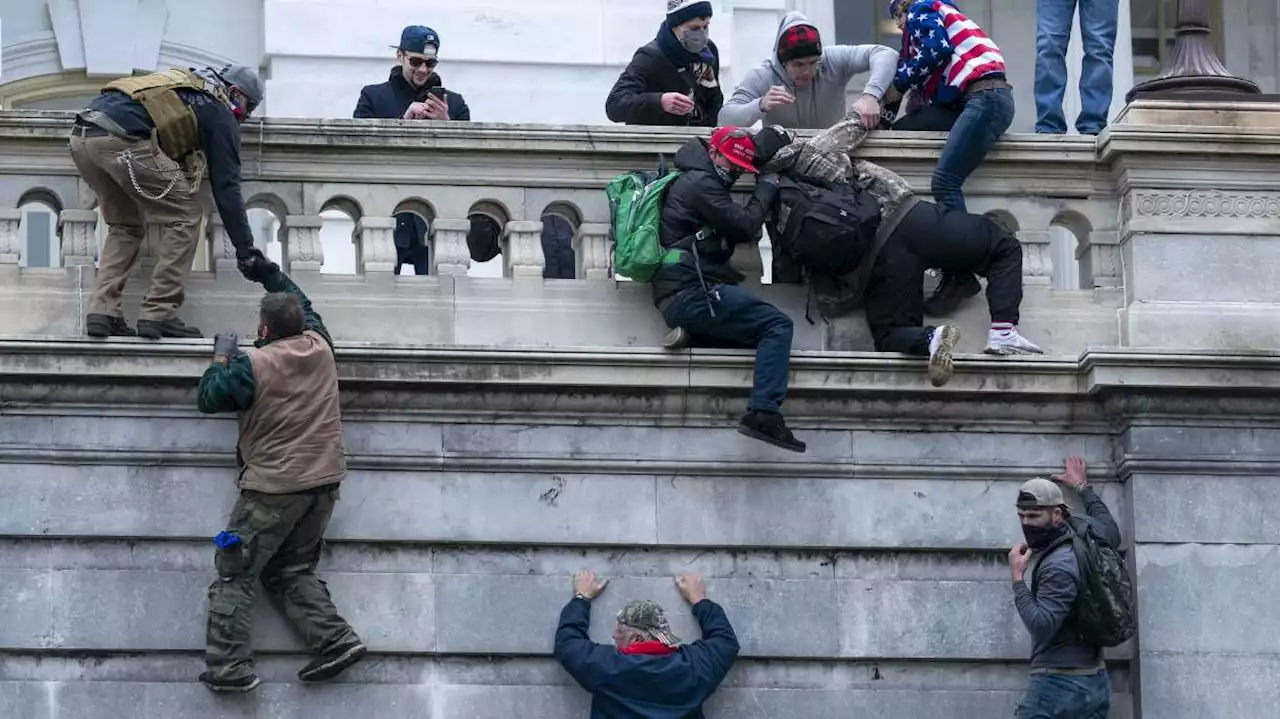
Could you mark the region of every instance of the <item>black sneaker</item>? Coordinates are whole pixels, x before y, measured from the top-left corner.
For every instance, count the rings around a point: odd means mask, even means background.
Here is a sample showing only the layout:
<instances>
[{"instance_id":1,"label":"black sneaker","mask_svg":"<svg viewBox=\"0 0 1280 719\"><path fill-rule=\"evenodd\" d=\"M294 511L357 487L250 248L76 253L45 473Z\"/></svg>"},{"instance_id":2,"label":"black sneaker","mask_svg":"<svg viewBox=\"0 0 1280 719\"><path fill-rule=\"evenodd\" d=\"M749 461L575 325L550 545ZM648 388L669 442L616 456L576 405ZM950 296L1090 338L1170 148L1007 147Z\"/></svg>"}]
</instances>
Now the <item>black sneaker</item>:
<instances>
[{"instance_id":1,"label":"black sneaker","mask_svg":"<svg viewBox=\"0 0 1280 719\"><path fill-rule=\"evenodd\" d=\"M261 681L257 675L250 675L234 679L216 679L211 671L205 671L199 677L199 681L212 691L222 693L246 693L252 691L260 685Z\"/></svg>"},{"instance_id":2,"label":"black sneaker","mask_svg":"<svg viewBox=\"0 0 1280 719\"><path fill-rule=\"evenodd\" d=\"M925 311L927 315L934 317L943 317L951 315L968 299L977 295L981 290L981 285L976 277L970 273L962 275L946 273L934 294L925 301Z\"/></svg>"},{"instance_id":3,"label":"black sneaker","mask_svg":"<svg viewBox=\"0 0 1280 719\"><path fill-rule=\"evenodd\" d=\"M367 647L357 640L334 649L315 659L298 672L298 677L302 682L318 682L332 679L357 662L367 654Z\"/></svg>"},{"instance_id":4,"label":"black sneaker","mask_svg":"<svg viewBox=\"0 0 1280 719\"><path fill-rule=\"evenodd\" d=\"M776 412L750 411L742 417L738 432L745 436L765 442L777 447L793 452L802 453L806 452L806 444L796 438L787 427L781 414Z\"/></svg>"},{"instance_id":5,"label":"black sneaker","mask_svg":"<svg viewBox=\"0 0 1280 719\"><path fill-rule=\"evenodd\" d=\"M187 326L179 319L174 318L167 320L159 321L139 319L136 333L141 337L149 339L172 338L202 338L203 334L198 328Z\"/></svg>"},{"instance_id":6,"label":"black sneaker","mask_svg":"<svg viewBox=\"0 0 1280 719\"><path fill-rule=\"evenodd\" d=\"M137 333L123 318L104 314L88 314L86 318L86 335L96 338L121 337L135 337Z\"/></svg>"},{"instance_id":7,"label":"black sneaker","mask_svg":"<svg viewBox=\"0 0 1280 719\"><path fill-rule=\"evenodd\" d=\"M668 351L677 351L686 348L689 344L689 333L683 328L678 327L669 331L664 337L662 341L662 347Z\"/></svg>"}]
</instances>

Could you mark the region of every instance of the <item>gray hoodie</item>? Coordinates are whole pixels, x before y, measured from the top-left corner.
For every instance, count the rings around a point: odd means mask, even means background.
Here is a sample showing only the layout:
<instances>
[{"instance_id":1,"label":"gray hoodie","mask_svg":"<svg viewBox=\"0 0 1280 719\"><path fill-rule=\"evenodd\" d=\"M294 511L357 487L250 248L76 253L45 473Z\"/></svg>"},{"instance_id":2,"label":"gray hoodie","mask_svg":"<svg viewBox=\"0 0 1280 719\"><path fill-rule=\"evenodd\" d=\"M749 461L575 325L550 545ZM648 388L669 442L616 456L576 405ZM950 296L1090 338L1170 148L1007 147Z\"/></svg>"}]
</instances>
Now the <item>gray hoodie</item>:
<instances>
[{"instance_id":1,"label":"gray hoodie","mask_svg":"<svg viewBox=\"0 0 1280 719\"><path fill-rule=\"evenodd\" d=\"M847 86L855 75L870 70L870 76L863 92L879 99L892 83L897 67L899 55L897 51L881 45L824 46L820 69L809 88L797 88L777 56L776 48L785 31L795 25L812 25L802 13L792 11L784 17L779 27L774 55L746 75L719 114L719 124L747 127L763 119L765 126L776 125L794 129L824 129L835 124L845 117L847 110ZM760 100L772 86L785 86L795 98L795 103L776 108L767 115L760 110Z\"/></svg>"}]
</instances>

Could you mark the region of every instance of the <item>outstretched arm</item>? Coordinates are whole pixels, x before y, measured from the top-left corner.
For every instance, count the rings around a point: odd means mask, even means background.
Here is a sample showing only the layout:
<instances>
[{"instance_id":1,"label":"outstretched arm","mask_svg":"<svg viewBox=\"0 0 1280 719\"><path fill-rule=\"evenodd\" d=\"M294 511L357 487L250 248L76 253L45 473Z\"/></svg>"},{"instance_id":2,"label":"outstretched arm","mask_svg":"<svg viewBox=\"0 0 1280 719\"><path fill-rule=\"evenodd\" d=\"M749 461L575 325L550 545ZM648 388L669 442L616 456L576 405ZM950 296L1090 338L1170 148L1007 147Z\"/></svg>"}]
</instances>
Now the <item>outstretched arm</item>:
<instances>
[{"instance_id":1,"label":"outstretched arm","mask_svg":"<svg viewBox=\"0 0 1280 719\"><path fill-rule=\"evenodd\" d=\"M293 282L289 276L277 268L272 272L265 273L261 280L264 287L268 292L281 292L293 294L300 300L303 309L306 329L316 332L325 338L332 348L333 342L320 314L315 311L307 295Z\"/></svg>"}]
</instances>

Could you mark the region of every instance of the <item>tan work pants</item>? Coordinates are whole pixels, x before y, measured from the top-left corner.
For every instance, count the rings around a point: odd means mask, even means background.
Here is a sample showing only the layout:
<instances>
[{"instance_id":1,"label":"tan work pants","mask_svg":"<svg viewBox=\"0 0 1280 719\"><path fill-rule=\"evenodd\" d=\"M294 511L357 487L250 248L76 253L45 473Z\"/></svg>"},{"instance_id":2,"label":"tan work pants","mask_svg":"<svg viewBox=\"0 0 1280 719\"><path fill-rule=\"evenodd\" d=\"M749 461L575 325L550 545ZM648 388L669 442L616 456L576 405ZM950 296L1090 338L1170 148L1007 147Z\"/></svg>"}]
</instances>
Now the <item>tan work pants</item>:
<instances>
[{"instance_id":1,"label":"tan work pants","mask_svg":"<svg viewBox=\"0 0 1280 719\"><path fill-rule=\"evenodd\" d=\"M161 321L175 318L184 300L184 284L192 268L203 211L200 199L179 164L164 154L149 140L132 140L109 135L84 137L78 127L71 136L71 155L83 179L96 193L108 231L99 259L97 286L89 301L88 313L122 317L121 298L127 279L145 239L145 224L154 222L162 227L151 286L144 298L139 315L140 320Z\"/></svg>"}]
</instances>

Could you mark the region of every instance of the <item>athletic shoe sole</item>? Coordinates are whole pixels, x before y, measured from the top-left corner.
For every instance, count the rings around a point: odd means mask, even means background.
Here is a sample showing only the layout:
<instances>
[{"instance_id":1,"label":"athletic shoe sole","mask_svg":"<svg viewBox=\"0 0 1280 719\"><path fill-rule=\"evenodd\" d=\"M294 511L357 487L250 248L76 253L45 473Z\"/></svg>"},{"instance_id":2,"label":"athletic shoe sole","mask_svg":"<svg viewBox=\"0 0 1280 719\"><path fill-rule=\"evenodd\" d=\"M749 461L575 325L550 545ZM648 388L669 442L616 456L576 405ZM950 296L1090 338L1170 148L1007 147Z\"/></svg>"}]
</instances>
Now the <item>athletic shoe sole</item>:
<instances>
[{"instance_id":1,"label":"athletic shoe sole","mask_svg":"<svg viewBox=\"0 0 1280 719\"><path fill-rule=\"evenodd\" d=\"M738 426L738 432L743 435L750 438L767 443L781 449L797 453L804 453L807 448L805 444L789 444L758 431L744 426Z\"/></svg>"},{"instance_id":2,"label":"athletic shoe sole","mask_svg":"<svg viewBox=\"0 0 1280 719\"><path fill-rule=\"evenodd\" d=\"M938 349L930 358L928 373L931 383L936 387L945 386L952 378L954 374L954 363L953 354L960 338L960 331L953 326L946 325L937 329L941 333Z\"/></svg>"},{"instance_id":3,"label":"athletic shoe sole","mask_svg":"<svg viewBox=\"0 0 1280 719\"><path fill-rule=\"evenodd\" d=\"M688 333L682 328L676 328L671 330L663 337L662 346L666 351L677 351L686 348L688 344Z\"/></svg>"},{"instance_id":4,"label":"athletic shoe sole","mask_svg":"<svg viewBox=\"0 0 1280 719\"><path fill-rule=\"evenodd\" d=\"M258 687L261 683L260 678L255 676L250 683L242 685L230 685L210 683L202 679L201 683L210 690L219 693L247 693L252 691Z\"/></svg>"},{"instance_id":5,"label":"athletic shoe sole","mask_svg":"<svg viewBox=\"0 0 1280 719\"><path fill-rule=\"evenodd\" d=\"M298 676L301 681L308 682L317 682L326 681L335 677L357 662L367 654L367 647L361 643L350 647L334 660L320 665L309 671L305 670L299 672Z\"/></svg>"}]
</instances>

